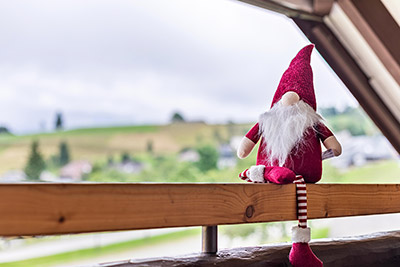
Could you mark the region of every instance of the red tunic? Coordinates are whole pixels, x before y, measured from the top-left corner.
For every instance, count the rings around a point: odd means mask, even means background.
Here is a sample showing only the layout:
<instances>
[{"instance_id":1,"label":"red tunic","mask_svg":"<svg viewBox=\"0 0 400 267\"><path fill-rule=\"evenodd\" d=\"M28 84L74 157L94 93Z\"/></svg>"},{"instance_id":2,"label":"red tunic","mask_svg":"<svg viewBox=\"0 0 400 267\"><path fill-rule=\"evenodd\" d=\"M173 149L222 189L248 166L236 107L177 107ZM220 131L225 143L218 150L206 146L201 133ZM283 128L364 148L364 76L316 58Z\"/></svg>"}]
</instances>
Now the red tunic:
<instances>
[{"instance_id":1,"label":"red tunic","mask_svg":"<svg viewBox=\"0 0 400 267\"><path fill-rule=\"evenodd\" d=\"M316 183L321 179L322 173L321 144L320 142L333 135L331 131L322 123L318 123L314 128L310 127L304 135L304 143L298 148L294 148L291 152L291 156L288 158L283 166L289 168L297 175L302 175L307 183ZM259 128L258 122L245 136L255 143L261 138L261 142L259 148L257 158L257 165L271 166L268 160L268 156L265 152L266 143ZM278 164L274 164L276 167Z\"/></svg>"}]
</instances>

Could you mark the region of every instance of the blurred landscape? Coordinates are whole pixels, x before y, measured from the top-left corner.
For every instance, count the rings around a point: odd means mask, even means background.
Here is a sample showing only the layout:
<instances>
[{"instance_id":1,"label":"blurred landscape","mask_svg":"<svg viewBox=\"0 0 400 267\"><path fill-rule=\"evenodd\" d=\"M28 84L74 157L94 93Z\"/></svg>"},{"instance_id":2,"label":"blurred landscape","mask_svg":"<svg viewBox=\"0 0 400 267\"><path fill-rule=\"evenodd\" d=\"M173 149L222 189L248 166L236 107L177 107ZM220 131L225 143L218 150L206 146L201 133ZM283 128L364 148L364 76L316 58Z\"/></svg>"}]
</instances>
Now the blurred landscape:
<instances>
[{"instance_id":1,"label":"blurred landscape","mask_svg":"<svg viewBox=\"0 0 400 267\"><path fill-rule=\"evenodd\" d=\"M31 181L78 182L82 181L101 182L203 182L218 181L204 173L236 167L236 157L232 147L234 142L241 141L236 137L244 135L252 124L241 124L209 125L203 122L194 122L176 121L166 125L155 125L81 129L65 131L59 130L49 133L19 136L14 136L10 134L3 134L0 138L1 149L0 154L1 165L0 170L2 181L10 182ZM25 173L30 168L39 170L32 173ZM219 182L237 181L232 179L228 181L220 179ZM40 159L34 159L33 163L29 160L35 157Z\"/></svg>"},{"instance_id":2,"label":"blurred landscape","mask_svg":"<svg viewBox=\"0 0 400 267\"><path fill-rule=\"evenodd\" d=\"M238 124L231 122L224 124L210 124L200 121L186 121L181 113L174 113L171 117L171 123L164 125L125 126L102 128L87 128L71 130L63 130L61 113L57 115L55 131L30 135L14 135L5 130L0 136L0 182L40 181L53 182L224 182L239 182L236 175L255 162L256 151L246 160L237 160L236 149L241 139L253 124ZM359 181L368 182L368 170L365 176L362 171L366 164L371 162L385 169L381 182L391 182L390 177L396 178L389 169L397 171L396 154L387 141L360 109L349 107L342 111L331 108L320 109L322 114L343 145L343 155L325 163L323 182L352 182ZM379 170L375 165L374 169Z\"/></svg>"},{"instance_id":3,"label":"blurred landscape","mask_svg":"<svg viewBox=\"0 0 400 267\"><path fill-rule=\"evenodd\" d=\"M244 182L237 178L239 173L255 163L257 148L244 160L239 160L236 156L236 147L253 123L239 124L230 121L225 124L208 124L202 121L186 121L183 114L177 112L171 115L170 123L165 125L145 125L63 130L63 114L57 113L54 127L54 131L29 135L13 135L5 126L0 137L0 172L1 182L177 182L202 182L235 183ZM0 266L68 266L110 261L126 258L141 258L175 254L166 249L171 243L178 247L182 247L177 254L199 252L200 236L200 228L194 229L169 229L165 232L136 231L121 233L98 234L55 237L3 239L0 252ZM326 119L326 123L335 133L343 146L343 155L324 162L322 183L388 183L397 182L400 175L399 163L394 150L360 108L349 107L340 111L334 108L323 108L319 110ZM225 226L220 226L220 247L229 247L289 241L291 222ZM339 236L348 233L337 227L338 223L320 221L313 222L313 239ZM159 245L161 252L153 251Z\"/></svg>"}]
</instances>

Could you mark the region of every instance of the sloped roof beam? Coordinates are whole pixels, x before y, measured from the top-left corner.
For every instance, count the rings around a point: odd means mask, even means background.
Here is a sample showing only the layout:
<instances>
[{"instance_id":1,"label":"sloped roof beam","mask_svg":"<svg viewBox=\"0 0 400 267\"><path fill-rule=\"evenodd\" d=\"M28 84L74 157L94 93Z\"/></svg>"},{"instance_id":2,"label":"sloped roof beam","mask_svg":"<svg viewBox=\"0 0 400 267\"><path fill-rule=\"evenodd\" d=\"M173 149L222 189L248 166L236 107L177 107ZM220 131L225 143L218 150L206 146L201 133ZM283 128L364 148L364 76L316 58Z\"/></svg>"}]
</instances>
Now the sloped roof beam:
<instances>
[{"instance_id":1,"label":"sloped roof beam","mask_svg":"<svg viewBox=\"0 0 400 267\"><path fill-rule=\"evenodd\" d=\"M314 14L321 15L323 16L329 14L334 2L334 0L314 0L313 3L312 9Z\"/></svg>"},{"instance_id":2,"label":"sloped roof beam","mask_svg":"<svg viewBox=\"0 0 400 267\"><path fill-rule=\"evenodd\" d=\"M239 1L250 4L251 5L256 6L272 11L283 14L291 18L300 18L305 20L318 21L322 21L322 16L310 13L311 12L304 11L310 9L308 8L298 9L290 7L295 5L291 5L287 6L287 1L283 1L259 0L239 0ZM312 9L312 7L309 8Z\"/></svg>"},{"instance_id":3,"label":"sloped roof beam","mask_svg":"<svg viewBox=\"0 0 400 267\"><path fill-rule=\"evenodd\" d=\"M362 35L386 68L400 86L400 27L380 0L338 0L339 5Z\"/></svg>"}]
</instances>

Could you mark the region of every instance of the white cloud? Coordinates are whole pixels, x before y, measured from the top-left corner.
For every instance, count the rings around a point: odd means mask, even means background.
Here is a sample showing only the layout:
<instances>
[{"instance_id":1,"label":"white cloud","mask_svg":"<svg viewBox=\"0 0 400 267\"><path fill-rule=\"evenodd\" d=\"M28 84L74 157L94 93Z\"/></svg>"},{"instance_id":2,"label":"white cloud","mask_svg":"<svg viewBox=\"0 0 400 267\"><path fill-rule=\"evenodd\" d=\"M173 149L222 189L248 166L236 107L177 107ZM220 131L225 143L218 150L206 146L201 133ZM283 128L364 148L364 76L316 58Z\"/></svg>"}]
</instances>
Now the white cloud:
<instances>
[{"instance_id":1,"label":"white cloud","mask_svg":"<svg viewBox=\"0 0 400 267\"><path fill-rule=\"evenodd\" d=\"M180 110L186 117L196 119L203 118L210 122L221 122L230 119L237 121L254 121L269 105L281 75L299 49L308 43L292 22L285 17L235 1L194 0L98 1L3 1L0 5L0 111L0 124L5 124L17 132L37 131L39 123L46 122L48 128L52 126L55 112L64 111L68 127L141 123L166 123L174 110ZM314 53L312 62L319 105L339 105L356 103L318 55Z\"/></svg>"}]
</instances>

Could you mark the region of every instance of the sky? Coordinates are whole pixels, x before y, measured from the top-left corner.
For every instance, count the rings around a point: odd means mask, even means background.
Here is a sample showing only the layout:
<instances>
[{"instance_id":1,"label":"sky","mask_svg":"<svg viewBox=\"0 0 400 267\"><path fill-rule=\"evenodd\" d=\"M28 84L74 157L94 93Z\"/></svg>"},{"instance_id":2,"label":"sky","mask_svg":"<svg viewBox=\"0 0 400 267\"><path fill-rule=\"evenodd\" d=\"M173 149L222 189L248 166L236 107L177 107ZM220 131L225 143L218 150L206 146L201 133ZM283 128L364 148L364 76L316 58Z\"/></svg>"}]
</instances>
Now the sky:
<instances>
[{"instance_id":1,"label":"sky","mask_svg":"<svg viewBox=\"0 0 400 267\"><path fill-rule=\"evenodd\" d=\"M157 124L168 123L173 113L178 110L187 120L203 120L209 123L240 122L255 122L260 114L268 109L282 74L298 51L309 42L291 20L282 15L232 0L112 0L8 1L2 0L0 6L0 124L19 134L53 130L56 112L62 112L66 128L124 125ZM315 49L311 61L318 105L322 107L333 106L341 108L358 104Z\"/></svg>"}]
</instances>

